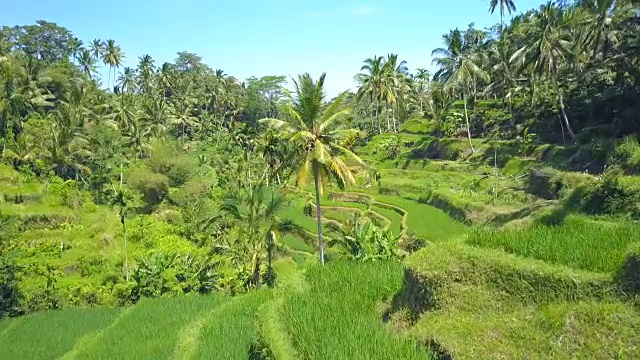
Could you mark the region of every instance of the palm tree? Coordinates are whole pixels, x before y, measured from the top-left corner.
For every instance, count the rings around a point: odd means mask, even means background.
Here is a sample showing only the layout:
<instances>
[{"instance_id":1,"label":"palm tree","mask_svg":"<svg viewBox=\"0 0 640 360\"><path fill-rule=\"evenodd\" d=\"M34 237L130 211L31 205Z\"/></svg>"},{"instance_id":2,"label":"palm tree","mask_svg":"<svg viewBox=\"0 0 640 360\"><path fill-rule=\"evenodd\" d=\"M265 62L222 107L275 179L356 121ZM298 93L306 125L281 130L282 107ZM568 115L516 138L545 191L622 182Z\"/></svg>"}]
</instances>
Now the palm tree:
<instances>
[{"instance_id":1,"label":"palm tree","mask_svg":"<svg viewBox=\"0 0 640 360\"><path fill-rule=\"evenodd\" d=\"M564 61L571 47L571 42L565 38L562 28L564 26L562 10L550 1L545 5L542 5L539 12L532 14L532 21L524 24L526 33L532 41L515 52L512 58L517 60L524 66L532 65L534 74L540 76L547 74L550 78L557 96L564 124L570 137L575 139L575 135L571 128L565 108L563 95L559 85L557 77L559 64Z\"/></svg>"},{"instance_id":2,"label":"palm tree","mask_svg":"<svg viewBox=\"0 0 640 360\"><path fill-rule=\"evenodd\" d=\"M279 196L276 189L268 188L262 183L258 183L255 187L244 188L231 194L222 205L222 209L233 216L237 221L241 222L239 248L234 250L241 250L242 255L250 257L251 281L250 285L259 288L260 284L260 272L261 260L266 252L269 264L269 271L271 271L271 261L277 221L276 213L282 208L284 203L283 198ZM270 191L271 195L267 196Z\"/></svg>"},{"instance_id":3,"label":"palm tree","mask_svg":"<svg viewBox=\"0 0 640 360\"><path fill-rule=\"evenodd\" d=\"M135 87L135 71L129 67L125 67L122 72L119 76L116 84L123 95L126 92L132 92Z\"/></svg>"},{"instance_id":4,"label":"palm tree","mask_svg":"<svg viewBox=\"0 0 640 360\"><path fill-rule=\"evenodd\" d=\"M138 70L139 78L139 84L138 84L140 88L143 93L148 93L150 88L151 79L151 75L155 72L155 62L150 55L147 54L139 58Z\"/></svg>"},{"instance_id":5,"label":"palm tree","mask_svg":"<svg viewBox=\"0 0 640 360\"><path fill-rule=\"evenodd\" d=\"M504 18L505 8L510 15L512 12L516 11L516 6L514 0L490 0L489 6L489 10L492 15L499 3L500 11L500 20L501 28L500 26L501 37L502 39L502 34L504 26Z\"/></svg>"},{"instance_id":6,"label":"palm tree","mask_svg":"<svg viewBox=\"0 0 640 360\"><path fill-rule=\"evenodd\" d=\"M104 46L104 50L102 55L102 59L105 64L109 66L109 74L108 85L111 81L111 74L112 68L116 70L122 65L122 61L124 57L120 47L116 45L114 40L109 39ZM114 78L115 76L115 70L114 72Z\"/></svg>"},{"instance_id":7,"label":"palm tree","mask_svg":"<svg viewBox=\"0 0 640 360\"><path fill-rule=\"evenodd\" d=\"M94 39L91 44L91 48L90 51L95 61L100 60L104 52L104 44L101 40L97 39Z\"/></svg>"},{"instance_id":8,"label":"palm tree","mask_svg":"<svg viewBox=\"0 0 640 360\"><path fill-rule=\"evenodd\" d=\"M602 57L605 58L610 49L617 43L617 31L612 25L616 4L616 0L592 0L581 3L594 16L590 16L587 24L587 31L583 46L592 48L592 57L595 58L598 53L602 48Z\"/></svg>"},{"instance_id":9,"label":"palm tree","mask_svg":"<svg viewBox=\"0 0 640 360\"><path fill-rule=\"evenodd\" d=\"M436 57L432 60L439 68L434 77L438 80L443 81L446 87L450 89L461 88L462 92L468 139L472 152L475 152L471 139L471 130L469 120L467 105L467 101L471 85L477 78L487 81L489 80L489 75L477 65L480 61L478 53L471 50L464 42L460 30L456 29L443 36L446 47L435 49L431 55Z\"/></svg>"},{"instance_id":10,"label":"palm tree","mask_svg":"<svg viewBox=\"0 0 640 360\"><path fill-rule=\"evenodd\" d=\"M423 101L428 88L429 81L430 75L429 71L423 68L416 69L416 73L413 77L415 88L419 102L420 112L423 113Z\"/></svg>"},{"instance_id":11,"label":"palm tree","mask_svg":"<svg viewBox=\"0 0 640 360\"><path fill-rule=\"evenodd\" d=\"M80 70L90 78L92 78L92 73L96 72L96 60L92 56L91 51L86 49L82 49L82 51L76 56L76 60L77 60L80 67Z\"/></svg>"},{"instance_id":12,"label":"palm tree","mask_svg":"<svg viewBox=\"0 0 640 360\"><path fill-rule=\"evenodd\" d=\"M368 98L371 104L374 104L374 115L378 124L378 129L379 133L382 133L381 124L379 118L379 104L383 97L384 87L383 70L384 64L384 60L382 56L373 56L375 57L366 59L361 69L362 72L356 75L356 79L361 85L357 93L357 99L359 103L364 98Z\"/></svg>"},{"instance_id":13,"label":"palm tree","mask_svg":"<svg viewBox=\"0 0 640 360\"><path fill-rule=\"evenodd\" d=\"M342 130L340 120L349 114L351 110L342 108L346 93L342 93L329 104L325 104L324 84L326 73L321 75L318 81L314 81L309 74L305 73L294 80L295 88L295 96L292 100L292 105L285 105L284 113L288 115L286 120L281 120L269 118L260 120L260 122L281 130L284 137L290 141L299 145L302 149L296 177L296 185L302 188L310 176L314 177L319 253L321 263L324 264L324 247L322 231L322 216L320 198L324 189L333 178L341 189L356 182L354 175L341 156L345 156L363 165L363 161L351 151L339 145L339 141L346 136L357 131L352 129Z\"/></svg>"}]
</instances>

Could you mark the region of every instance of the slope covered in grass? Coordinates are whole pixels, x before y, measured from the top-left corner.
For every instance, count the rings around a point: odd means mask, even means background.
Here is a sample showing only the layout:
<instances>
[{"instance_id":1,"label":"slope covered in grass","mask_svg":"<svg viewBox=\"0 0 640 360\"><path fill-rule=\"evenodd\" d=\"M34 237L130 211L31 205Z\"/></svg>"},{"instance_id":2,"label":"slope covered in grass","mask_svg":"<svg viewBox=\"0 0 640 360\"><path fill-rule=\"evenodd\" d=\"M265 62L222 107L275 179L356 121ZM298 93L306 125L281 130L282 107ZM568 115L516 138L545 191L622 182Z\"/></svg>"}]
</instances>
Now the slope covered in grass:
<instances>
[{"instance_id":1,"label":"slope covered in grass","mask_svg":"<svg viewBox=\"0 0 640 360\"><path fill-rule=\"evenodd\" d=\"M479 246L494 248L501 248L508 252L528 257L544 260L549 262L593 271L612 272L618 268L623 260L630 243L639 241L640 227L637 223L622 221L595 220L579 215L570 215L560 224L552 226L539 224L532 227L500 230L479 229L472 232L468 238L468 243Z\"/></svg>"},{"instance_id":2,"label":"slope covered in grass","mask_svg":"<svg viewBox=\"0 0 640 360\"><path fill-rule=\"evenodd\" d=\"M207 312L227 301L229 297L218 295L204 296L194 295L172 298L150 299L143 299L124 317L118 321L118 323L104 331L96 340L91 342L77 352L76 359L167 359L172 357L179 333L184 330L185 326L202 316Z\"/></svg>"},{"instance_id":3,"label":"slope covered in grass","mask_svg":"<svg viewBox=\"0 0 640 360\"><path fill-rule=\"evenodd\" d=\"M424 359L429 357L426 350L414 342L396 335L382 324L382 316L377 310L379 304L382 300L390 298L402 285L402 266L396 262L378 262L360 263L339 261L322 266L313 266L308 269L305 277L308 287L301 289L294 289L286 294L281 315L287 330L293 339L294 345L301 358L318 360L323 359Z\"/></svg>"},{"instance_id":4,"label":"slope covered in grass","mask_svg":"<svg viewBox=\"0 0 640 360\"><path fill-rule=\"evenodd\" d=\"M538 260L523 259L497 250L476 248L456 243L442 243L430 246L410 256L407 262L409 271L402 303L410 309L412 326L409 331L413 336L431 345L440 355L460 359L632 359L640 357L636 330L640 327L640 314L629 304L617 297L610 276L551 265ZM398 311L396 319L406 319Z\"/></svg>"},{"instance_id":5,"label":"slope covered in grass","mask_svg":"<svg viewBox=\"0 0 640 360\"><path fill-rule=\"evenodd\" d=\"M117 308L101 308L99 309L72 309L60 311L42 312L11 320L16 323L8 327L8 321L0 321L0 358L16 360L47 359L56 359L71 350L76 342L83 336L96 332L112 323L122 310ZM3 332L3 326L7 326Z\"/></svg>"},{"instance_id":6,"label":"slope covered in grass","mask_svg":"<svg viewBox=\"0 0 640 360\"><path fill-rule=\"evenodd\" d=\"M193 359L247 359L258 337L257 311L263 304L271 298L272 293L268 289L236 297L207 314L206 319L199 338L198 346ZM186 360L185 356L178 357ZM187 334L190 329L186 329Z\"/></svg>"}]
</instances>

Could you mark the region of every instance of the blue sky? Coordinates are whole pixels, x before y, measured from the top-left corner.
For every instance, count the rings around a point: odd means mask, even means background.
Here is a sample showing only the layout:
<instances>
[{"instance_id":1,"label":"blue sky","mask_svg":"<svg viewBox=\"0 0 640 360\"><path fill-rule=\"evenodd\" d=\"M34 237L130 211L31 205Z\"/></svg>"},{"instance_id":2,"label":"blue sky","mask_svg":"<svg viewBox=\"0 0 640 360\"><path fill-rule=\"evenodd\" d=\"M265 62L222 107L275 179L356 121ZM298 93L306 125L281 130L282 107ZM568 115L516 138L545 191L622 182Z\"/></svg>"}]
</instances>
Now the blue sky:
<instances>
[{"instance_id":1,"label":"blue sky","mask_svg":"<svg viewBox=\"0 0 640 360\"><path fill-rule=\"evenodd\" d=\"M473 21L479 29L499 22L498 12L491 16L488 11L488 0L433 1L421 0L392 1L388 0L237 0L230 1L212 0L127 0L95 1L63 0L59 1L39 0L8 0L0 13L0 25L26 25L42 19L56 23L67 28L86 43L95 38L104 40L112 38L121 46L125 54L125 66L136 66L139 56L149 53L158 64L175 59L177 51L196 52L210 66L242 79L250 76L279 75L295 75L309 71L315 78L323 71L327 72L327 93L332 96L348 88L355 89L353 77L359 70L365 58L392 52L408 62L410 70L420 67L431 69L431 51L441 45L441 35L456 27L464 28ZM543 1L516 0L518 12L538 7Z\"/></svg>"}]
</instances>

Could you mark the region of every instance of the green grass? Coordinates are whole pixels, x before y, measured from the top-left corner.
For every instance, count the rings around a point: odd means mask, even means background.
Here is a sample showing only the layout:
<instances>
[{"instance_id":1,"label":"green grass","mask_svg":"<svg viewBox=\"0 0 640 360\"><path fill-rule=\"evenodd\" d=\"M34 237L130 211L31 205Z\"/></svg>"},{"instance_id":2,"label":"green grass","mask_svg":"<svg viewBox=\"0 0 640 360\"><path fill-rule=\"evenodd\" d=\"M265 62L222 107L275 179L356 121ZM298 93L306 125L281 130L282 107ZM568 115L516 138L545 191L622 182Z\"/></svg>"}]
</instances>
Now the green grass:
<instances>
[{"instance_id":1,"label":"green grass","mask_svg":"<svg viewBox=\"0 0 640 360\"><path fill-rule=\"evenodd\" d=\"M286 234L281 237L280 241L288 247L293 250L311 253L315 253L315 249L308 244L302 239L294 235Z\"/></svg>"},{"instance_id":2,"label":"green grass","mask_svg":"<svg viewBox=\"0 0 640 360\"><path fill-rule=\"evenodd\" d=\"M413 330L414 337L433 339L447 350L454 359L626 359L637 359L640 355L637 345L637 330L640 326L640 317L636 311L622 303L603 303L591 301L576 303L560 303L548 305L538 308L531 306L512 311L499 313L487 311L461 312L454 313L440 312L429 314L420 320Z\"/></svg>"},{"instance_id":3,"label":"green grass","mask_svg":"<svg viewBox=\"0 0 640 360\"><path fill-rule=\"evenodd\" d=\"M107 329L98 340L79 350L76 358L96 360L101 359L168 359L173 354L179 332L184 331L184 327L214 308L227 301L228 297L219 295L203 296L195 295L193 296L181 296L173 298L149 299L143 299L124 317L114 326Z\"/></svg>"},{"instance_id":4,"label":"green grass","mask_svg":"<svg viewBox=\"0 0 640 360\"><path fill-rule=\"evenodd\" d=\"M101 308L99 309L73 309L49 312L42 312L26 316L22 318L12 320L15 324L3 333L1 326L7 321L0 322L0 348L1 358L14 360L49 359L56 359L72 349L77 340L83 336L99 330L107 326L114 321L121 310L116 308Z\"/></svg>"},{"instance_id":5,"label":"green grass","mask_svg":"<svg viewBox=\"0 0 640 360\"><path fill-rule=\"evenodd\" d=\"M402 216L397 212L393 210L379 206L375 205L372 206L372 210L382 215L386 218L392 222L389 228L395 236L399 236L402 230L401 225L402 227Z\"/></svg>"},{"instance_id":6,"label":"green grass","mask_svg":"<svg viewBox=\"0 0 640 360\"><path fill-rule=\"evenodd\" d=\"M381 315L376 313L377 306L381 300L390 298L402 285L402 267L399 263L384 262L357 263L340 261L331 263L323 267L318 265L310 267L306 274L306 280L309 284L307 289L290 291L285 298L281 315L288 331L293 337L294 345L301 358L318 360L323 359L379 359L383 356L389 359L428 359L428 353L416 343L393 334L392 330L383 325Z\"/></svg>"},{"instance_id":7,"label":"green grass","mask_svg":"<svg viewBox=\"0 0 640 360\"><path fill-rule=\"evenodd\" d=\"M385 195L375 195L376 200L403 208L408 214L407 223L410 230L420 237L432 241L438 241L448 239L459 236L467 231L467 227L463 224L453 219L443 211L427 204L422 204L415 201L398 197Z\"/></svg>"},{"instance_id":8,"label":"green grass","mask_svg":"<svg viewBox=\"0 0 640 360\"><path fill-rule=\"evenodd\" d=\"M640 230L640 225L630 222L623 221L619 222L590 219L584 216L570 215L559 225L554 226L542 225L535 225L530 228L509 229L500 231L484 229L476 229L468 236L468 242L473 245L492 248L501 248L508 252L528 257L544 260L550 262L593 271L612 272L618 269L622 261L630 243L637 241Z\"/></svg>"},{"instance_id":9,"label":"green grass","mask_svg":"<svg viewBox=\"0 0 640 360\"><path fill-rule=\"evenodd\" d=\"M252 344L256 341L258 334L257 312L259 307L272 297L268 289L239 296L220 306L208 315L208 320L202 330L200 344L193 359L236 359L240 360L247 359Z\"/></svg>"},{"instance_id":10,"label":"green grass","mask_svg":"<svg viewBox=\"0 0 640 360\"><path fill-rule=\"evenodd\" d=\"M409 308L417 321L408 332L416 338L437 345L442 356L448 355L455 359L637 359L640 355L640 350L637 346L637 330L640 324L640 314L629 305L616 298L610 276L546 263L539 260L526 259L494 249L482 249L451 242L429 246L411 255L406 262L409 270L402 304ZM392 322L403 325L406 318L401 310L392 315Z\"/></svg>"}]
</instances>

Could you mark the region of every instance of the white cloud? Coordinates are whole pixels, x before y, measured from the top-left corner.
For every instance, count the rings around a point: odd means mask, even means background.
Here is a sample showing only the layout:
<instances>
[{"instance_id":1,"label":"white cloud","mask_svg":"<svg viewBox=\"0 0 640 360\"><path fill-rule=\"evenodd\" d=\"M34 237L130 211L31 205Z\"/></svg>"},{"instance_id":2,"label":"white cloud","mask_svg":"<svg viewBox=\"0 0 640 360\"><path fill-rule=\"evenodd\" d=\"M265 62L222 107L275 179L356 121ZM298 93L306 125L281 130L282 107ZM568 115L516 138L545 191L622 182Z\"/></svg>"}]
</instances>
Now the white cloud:
<instances>
[{"instance_id":1,"label":"white cloud","mask_svg":"<svg viewBox=\"0 0 640 360\"><path fill-rule=\"evenodd\" d=\"M353 15L360 16L364 16L372 14L374 10L372 6L366 5L361 5L351 9L350 13Z\"/></svg>"}]
</instances>

